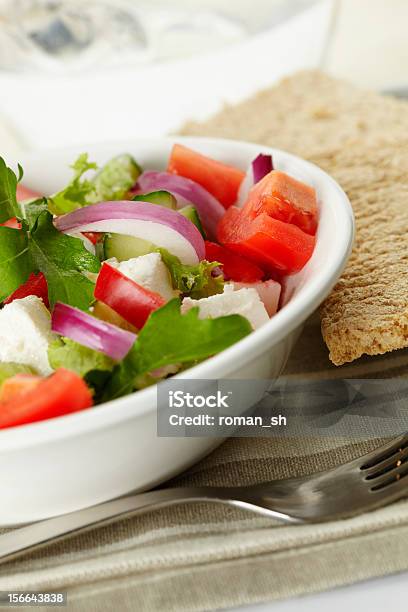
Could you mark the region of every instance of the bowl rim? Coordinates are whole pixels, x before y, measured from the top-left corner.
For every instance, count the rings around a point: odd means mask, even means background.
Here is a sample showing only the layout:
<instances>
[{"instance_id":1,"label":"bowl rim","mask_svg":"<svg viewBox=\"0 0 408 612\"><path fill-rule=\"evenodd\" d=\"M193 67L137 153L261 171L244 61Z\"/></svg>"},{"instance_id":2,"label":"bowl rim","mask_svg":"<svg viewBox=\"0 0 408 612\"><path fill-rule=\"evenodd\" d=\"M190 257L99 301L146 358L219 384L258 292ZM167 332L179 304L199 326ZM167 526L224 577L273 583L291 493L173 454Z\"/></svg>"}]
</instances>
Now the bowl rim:
<instances>
[{"instance_id":1,"label":"bowl rim","mask_svg":"<svg viewBox=\"0 0 408 612\"><path fill-rule=\"evenodd\" d=\"M336 217L338 251L327 262L325 268L308 280L297 295L292 299L266 324L229 348L174 377L184 379L213 379L215 371L221 379L223 374L234 369L233 365L238 352L242 355L254 355L274 346L305 321L326 297L337 281L346 264L353 245L355 227L352 206L346 194L337 182L327 173L316 165L298 156L277 148L244 141L205 137L188 137L175 135L170 137L88 144L86 148L101 151L118 147L119 152L138 145L151 146L152 150L179 142L193 146L202 143L209 146L236 147L254 151L255 155L261 151L277 156L282 160L293 163L315 177L320 184L325 183L337 197L323 204L331 207ZM157 386L155 385L100 405L94 410L82 411L51 419L0 431L0 452L39 445L50 440L54 441L95 431L134 418L137 409L137 416L141 417L154 410L154 401ZM49 156L72 152L76 154L81 146L23 152L21 157ZM316 238L319 242L319 230Z\"/></svg>"}]
</instances>

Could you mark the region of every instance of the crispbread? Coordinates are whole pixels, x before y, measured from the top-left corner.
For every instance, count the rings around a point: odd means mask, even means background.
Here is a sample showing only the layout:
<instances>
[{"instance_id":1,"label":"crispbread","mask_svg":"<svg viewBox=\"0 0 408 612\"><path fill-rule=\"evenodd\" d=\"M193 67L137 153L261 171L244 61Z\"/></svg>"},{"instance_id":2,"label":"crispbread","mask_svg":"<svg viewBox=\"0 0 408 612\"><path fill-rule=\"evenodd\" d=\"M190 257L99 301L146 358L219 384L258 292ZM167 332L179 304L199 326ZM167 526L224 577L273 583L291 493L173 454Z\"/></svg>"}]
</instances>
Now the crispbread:
<instances>
[{"instance_id":1,"label":"crispbread","mask_svg":"<svg viewBox=\"0 0 408 612\"><path fill-rule=\"evenodd\" d=\"M321 309L322 334L330 350L330 359L337 365L354 360L364 354L374 355L408 346L408 104L359 89L316 72L303 72L284 80L278 85L236 106L227 108L205 123L188 123L183 130L185 134L215 136L255 141L294 152L317 163L337 179L349 195L356 215L356 241L352 256L343 276Z\"/></svg>"}]
</instances>

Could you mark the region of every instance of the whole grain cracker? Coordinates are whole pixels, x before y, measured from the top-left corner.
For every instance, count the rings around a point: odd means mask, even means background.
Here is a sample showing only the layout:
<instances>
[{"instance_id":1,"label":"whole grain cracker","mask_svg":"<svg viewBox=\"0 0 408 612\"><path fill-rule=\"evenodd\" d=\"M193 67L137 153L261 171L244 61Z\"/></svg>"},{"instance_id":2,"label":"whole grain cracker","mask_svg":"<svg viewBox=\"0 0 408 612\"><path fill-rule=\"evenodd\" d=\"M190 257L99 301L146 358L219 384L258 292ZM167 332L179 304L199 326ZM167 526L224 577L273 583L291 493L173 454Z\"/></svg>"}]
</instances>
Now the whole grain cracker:
<instances>
[{"instance_id":1,"label":"whole grain cracker","mask_svg":"<svg viewBox=\"0 0 408 612\"><path fill-rule=\"evenodd\" d=\"M408 104L357 88L314 71L298 73L242 103L225 109L207 122L199 123L190 122L181 130L184 134L224 137L251 141L288 150L317 163L336 178L350 197L356 217L356 242L350 261L342 277L320 310L323 337L330 351L330 359L337 365L352 361L364 354L376 355L408 346Z\"/></svg>"}]
</instances>

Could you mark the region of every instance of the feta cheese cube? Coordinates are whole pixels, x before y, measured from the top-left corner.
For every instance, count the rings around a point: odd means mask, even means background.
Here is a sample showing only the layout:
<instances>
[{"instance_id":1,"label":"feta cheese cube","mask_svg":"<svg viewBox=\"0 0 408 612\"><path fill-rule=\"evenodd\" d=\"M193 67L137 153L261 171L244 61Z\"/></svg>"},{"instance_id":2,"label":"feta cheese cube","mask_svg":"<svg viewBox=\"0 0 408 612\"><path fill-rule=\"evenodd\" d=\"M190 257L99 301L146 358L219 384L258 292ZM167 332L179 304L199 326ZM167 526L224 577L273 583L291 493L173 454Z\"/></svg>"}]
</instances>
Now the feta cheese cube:
<instances>
[{"instance_id":1,"label":"feta cheese cube","mask_svg":"<svg viewBox=\"0 0 408 612\"><path fill-rule=\"evenodd\" d=\"M271 280L261 281L254 283L249 283L231 282L225 285L224 291L236 291L245 288L252 288L256 290L268 313L269 317L272 317L278 310L281 291L281 285L277 281Z\"/></svg>"},{"instance_id":2,"label":"feta cheese cube","mask_svg":"<svg viewBox=\"0 0 408 612\"><path fill-rule=\"evenodd\" d=\"M198 300L187 298L184 299L182 305L182 312L186 312L193 307L199 306L199 318L214 318L232 314L239 314L246 318L255 330L270 320L269 319L267 312L256 290L244 288L234 292L233 287L226 287L226 291L222 294L219 294Z\"/></svg>"},{"instance_id":3,"label":"feta cheese cube","mask_svg":"<svg viewBox=\"0 0 408 612\"><path fill-rule=\"evenodd\" d=\"M52 371L48 359L48 345L58 337L51 330L51 319L50 314L40 298L33 296L29 296L22 299L15 300L0 310L0 362L13 362L28 365L41 375L49 375Z\"/></svg>"},{"instance_id":4,"label":"feta cheese cube","mask_svg":"<svg viewBox=\"0 0 408 612\"><path fill-rule=\"evenodd\" d=\"M159 253L151 253L146 255L141 256L120 262L113 258L106 261L129 278L143 287L159 294L168 302L179 294L173 289L170 274Z\"/></svg>"}]
</instances>

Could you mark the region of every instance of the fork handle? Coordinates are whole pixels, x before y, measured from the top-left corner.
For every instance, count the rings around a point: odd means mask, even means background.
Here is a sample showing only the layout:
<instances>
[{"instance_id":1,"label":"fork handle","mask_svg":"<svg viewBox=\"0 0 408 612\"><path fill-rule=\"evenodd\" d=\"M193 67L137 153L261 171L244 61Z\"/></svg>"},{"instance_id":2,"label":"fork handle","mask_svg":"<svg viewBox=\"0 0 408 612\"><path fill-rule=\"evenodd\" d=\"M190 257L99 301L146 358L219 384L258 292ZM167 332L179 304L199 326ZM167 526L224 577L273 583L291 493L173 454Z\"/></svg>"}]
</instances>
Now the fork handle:
<instances>
[{"instance_id":1,"label":"fork handle","mask_svg":"<svg viewBox=\"0 0 408 612\"><path fill-rule=\"evenodd\" d=\"M193 502L218 502L237 506L241 508L271 515L271 512L259 507L254 503L242 499L242 489L234 488L210 487L200 488L167 488L123 497L94 506L38 522L9 532L0 536L0 563L4 562L40 547L102 525L107 525L122 519L175 504Z\"/></svg>"}]
</instances>

